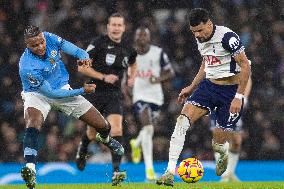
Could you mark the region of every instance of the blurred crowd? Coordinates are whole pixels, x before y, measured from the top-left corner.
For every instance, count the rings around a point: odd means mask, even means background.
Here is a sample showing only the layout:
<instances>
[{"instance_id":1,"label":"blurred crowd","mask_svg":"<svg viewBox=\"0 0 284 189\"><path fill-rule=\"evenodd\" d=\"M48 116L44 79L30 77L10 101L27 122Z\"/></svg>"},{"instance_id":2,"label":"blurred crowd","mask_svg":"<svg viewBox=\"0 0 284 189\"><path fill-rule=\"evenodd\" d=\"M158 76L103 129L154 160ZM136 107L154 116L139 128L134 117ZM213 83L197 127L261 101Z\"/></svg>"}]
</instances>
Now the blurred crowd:
<instances>
[{"instance_id":1,"label":"blurred crowd","mask_svg":"<svg viewBox=\"0 0 284 189\"><path fill-rule=\"evenodd\" d=\"M0 162L23 162L22 142L25 126L23 114L23 103L21 97L21 84L18 72L18 61L25 47L23 36L24 27L29 24L38 25L43 30L54 33L68 40L85 49L92 38L106 32L107 17L114 12L119 12L125 16L127 23L126 39L132 46L134 29L141 25L146 25L152 33L152 42L165 50L169 56L177 76L172 80L164 83L165 103L162 108L159 124L155 127L154 146L154 160L167 160L170 136L173 130L176 119L180 112L182 105L177 105L176 101L179 91L191 82L200 67L200 57L196 47L195 40L190 32L186 20L186 15L191 8L202 7L207 8L212 14L214 24L228 26L239 35L244 44L248 58L252 61L252 72L253 88L243 118L243 146L240 159L284 159L284 40L284 2L279 0L192 0L188 1L154 0L150 1L144 0L97 0L93 1L81 0L1 0L0 5L0 92ZM40 136L40 146L39 161L74 161L77 147L82 133L85 129L85 125L81 122L57 112L51 111L45 123ZM185 147L181 157L183 158L195 155L201 159L213 160L208 117L203 117L187 134ZM125 98L125 115L124 128L126 153L125 161L130 161L129 140L137 135L139 127L132 114L131 100ZM75 59L62 55L71 76L71 86L76 87L81 86L85 78L77 73ZM93 143L90 147L92 152L97 155L90 159L94 162L102 162L109 161L108 148Z\"/></svg>"}]
</instances>

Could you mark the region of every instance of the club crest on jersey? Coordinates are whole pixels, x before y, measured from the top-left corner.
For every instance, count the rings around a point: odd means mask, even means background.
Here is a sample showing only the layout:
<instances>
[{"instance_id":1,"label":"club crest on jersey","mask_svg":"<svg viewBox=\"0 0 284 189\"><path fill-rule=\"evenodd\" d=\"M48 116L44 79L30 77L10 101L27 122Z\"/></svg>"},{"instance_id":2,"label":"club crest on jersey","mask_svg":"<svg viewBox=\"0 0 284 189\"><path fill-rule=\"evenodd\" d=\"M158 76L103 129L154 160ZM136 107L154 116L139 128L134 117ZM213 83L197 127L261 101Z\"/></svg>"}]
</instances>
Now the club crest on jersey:
<instances>
[{"instance_id":1,"label":"club crest on jersey","mask_svg":"<svg viewBox=\"0 0 284 189\"><path fill-rule=\"evenodd\" d=\"M49 58L49 62L52 64L55 64L55 59L53 58Z\"/></svg>"},{"instance_id":2,"label":"club crest on jersey","mask_svg":"<svg viewBox=\"0 0 284 189\"><path fill-rule=\"evenodd\" d=\"M56 57L57 53L57 51L56 50L52 50L51 52L51 56L54 57Z\"/></svg>"},{"instance_id":3,"label":"club crest on jersey","mask_svg":"<svg viewBox=\"0 0 284 189\"><path fill-rule=\"evenodd\" d=\"M106 59L105 60L107 65L111 65L115 62L116 56L117 55L111 54L106 54Z\"/></svg>"}]
</instances>

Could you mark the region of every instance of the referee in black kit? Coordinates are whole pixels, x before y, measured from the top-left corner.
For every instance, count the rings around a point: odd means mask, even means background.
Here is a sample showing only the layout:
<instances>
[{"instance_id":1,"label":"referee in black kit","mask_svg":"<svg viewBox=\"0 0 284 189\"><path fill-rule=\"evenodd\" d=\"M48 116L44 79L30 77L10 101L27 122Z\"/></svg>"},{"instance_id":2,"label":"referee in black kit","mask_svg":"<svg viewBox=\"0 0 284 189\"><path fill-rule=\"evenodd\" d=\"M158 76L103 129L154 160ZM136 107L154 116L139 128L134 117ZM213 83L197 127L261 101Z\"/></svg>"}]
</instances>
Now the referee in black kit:
<instances>
[{"instance_id":1,"label":"referee in black kit","mask_svg":"<svg viewBox=\"0 0 284 189\"><path fill-rule=\"evenodd\" d=\"M123 138L122 135L123 134L122 125L123 118L122 95L121 85L123 76L125 71L128 71L128 86L132 86L133 84L136 71L136 60L137 52L121 38L125 30L125 20L123 16L118 13L114 13L108 18L107 31L107 35L100 36L91 42L88 47L87 50L93 60L93 64L92 67L78 66L78 71L91 78L90 82L96 84L96 92L93 94L85 97L106 117L111 126L111 136L121 143ZM77 152L76 161L78 169L82 171L85 168L88 151L88 144L93 140L101 140L96 136L96 132L93 128L88 127L86 134L83 136ZM119 168L121 161L121 156L112 153L113 174L112 181L113 186L119 185L126 177L126 171L120 171Z\"/></svg>"}]
</instances>

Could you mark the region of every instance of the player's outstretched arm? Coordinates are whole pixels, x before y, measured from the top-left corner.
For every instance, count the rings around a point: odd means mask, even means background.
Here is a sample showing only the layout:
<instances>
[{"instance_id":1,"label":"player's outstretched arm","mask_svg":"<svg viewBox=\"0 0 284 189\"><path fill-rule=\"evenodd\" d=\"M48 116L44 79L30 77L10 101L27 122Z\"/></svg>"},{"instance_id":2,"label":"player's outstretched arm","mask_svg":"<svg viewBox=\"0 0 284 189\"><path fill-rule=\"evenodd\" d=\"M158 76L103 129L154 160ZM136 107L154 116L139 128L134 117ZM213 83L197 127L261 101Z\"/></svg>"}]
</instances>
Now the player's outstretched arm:
<instances>
[{"instance_id":1,"label":"player's outstretched arm","mask_svg":"<svg viewBox=\"0 0 284 189\"><path fill-rule=\"evenodd\" d=\"M128 70L128 74L127 72L128 76L128 80L127 82L128 86L132 87L134 84L134 80L136 76L137 67L137 63L136 62L134 63L130 65L129 64Z\"/></svg>"},{"instance_id":2,"label":"player's outstretched arm","mask_svg":"<svg viewBox=\"0 0 284 189\"><path fill-rule=\"evenodd\" d=\"M80 58L79 62L87 66L91 66L92 61L91 60L90 58L89 60L89 54L84 50L78 47L72 43L68 41L64 40L62 41L62 45L61 47L62 51L66 53L67 54L71 55L78 58L79 60Z\"/></svg>"},{"instance_id":3,"label":"player's outstretched arm","mask_svg":"<svg viewBox=\"0 0 284 189\"><path fill-rule=\"evenodd\" d=\"M159 83L172 79L175 75L175 73L173 69L165 69L167 70L162 70L161 72L161 76L159 77L154 77L154 76L150 78L150 82L154 84L155 83Z\"/></svg>"},{"instance_id":4,"label":"player's outstretched arm","mask_svg":"<svg viewBox=\"0 0 284 189\"><path fill-rule=\"evenodd\" d=\"M118 76L117 76L113 74L104 74L95 70L91 67L82 65L78 65L78 72L79 72L86 76L96 79L101 80L107 83L113 84L119 79Z\"/></svg>"},{"instance_id":5,"label":"player's outstretched arm","mask_svg":"<svg viewBox=\"0 0 284 189\"><path fill-rule=\"evenodd\" d=\"M192 93L203 79L205 78L206 74L204 70L205 68L205 64L203 61L198 72L191 84L192 85L190 85L183 89L182 90L179 95L178 98L178 102L180 103L184 103L184 102L188 97L188 96L192 94Z\"/></svg>"},{"instance_id":6,"label":"player's outstretched arm","mask_svg":"<svg viewBox=\"0 0 284 189\"><path fill-rule=\"evenodd\" d=\"M39 88L39 92L44 95L50 98L56 99L61 98L71 97L81 95L85 93L95 92L95 86L96 85L90 86L91 84L88 85L78 89L69 89L71 90L63 89L52 89L50 85L47 81L43 81L42 85Z\"/></svg>"},{"instance_id":7,"label":"player's outstretched arm","mask_svg":"<svg viewBox=\"0 0 284 189\"><path fill-rule=\"evenodd\" d=\"M201 65L199 70L194 79L189 87L193 88L192 89L192 91L196 89L200 82L204 79L206 75L205 70L205 65L204 60Z\"/></svg>"}]
</instances>

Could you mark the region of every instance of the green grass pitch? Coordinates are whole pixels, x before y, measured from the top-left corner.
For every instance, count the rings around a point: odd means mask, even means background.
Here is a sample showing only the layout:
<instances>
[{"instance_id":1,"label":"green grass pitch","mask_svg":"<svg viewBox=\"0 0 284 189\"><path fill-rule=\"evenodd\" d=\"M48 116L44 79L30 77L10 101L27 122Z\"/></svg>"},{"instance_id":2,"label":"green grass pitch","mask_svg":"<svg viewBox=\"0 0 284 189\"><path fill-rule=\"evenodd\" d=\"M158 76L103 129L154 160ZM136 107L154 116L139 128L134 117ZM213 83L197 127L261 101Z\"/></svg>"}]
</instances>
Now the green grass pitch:
<instances>
[{"instance_id":1,"label":"green grass pitch","mask_svg":"<svg viewBox=\"0 0 284 189\"><path fill-rule=\"evenodd\" d=\"M124 183L120 186L115 187L110 184L72 184L74 185L68 184L59 184L55 185L51 184L45 184L47 185L40 184L36 186L36 189L112 189L110 188L116 189L114 188L123 189L167 189L165 188L172 189L284 189L284 182L243 182L227 183L207 182L203 182L199 183L192 184L180 183L175 183L175 187L158 186L154 184L132 183ZM4 186L0 186L0 189L25 189L27 188L23 185L8 185Z\"/></svg>"}]
</instances>

